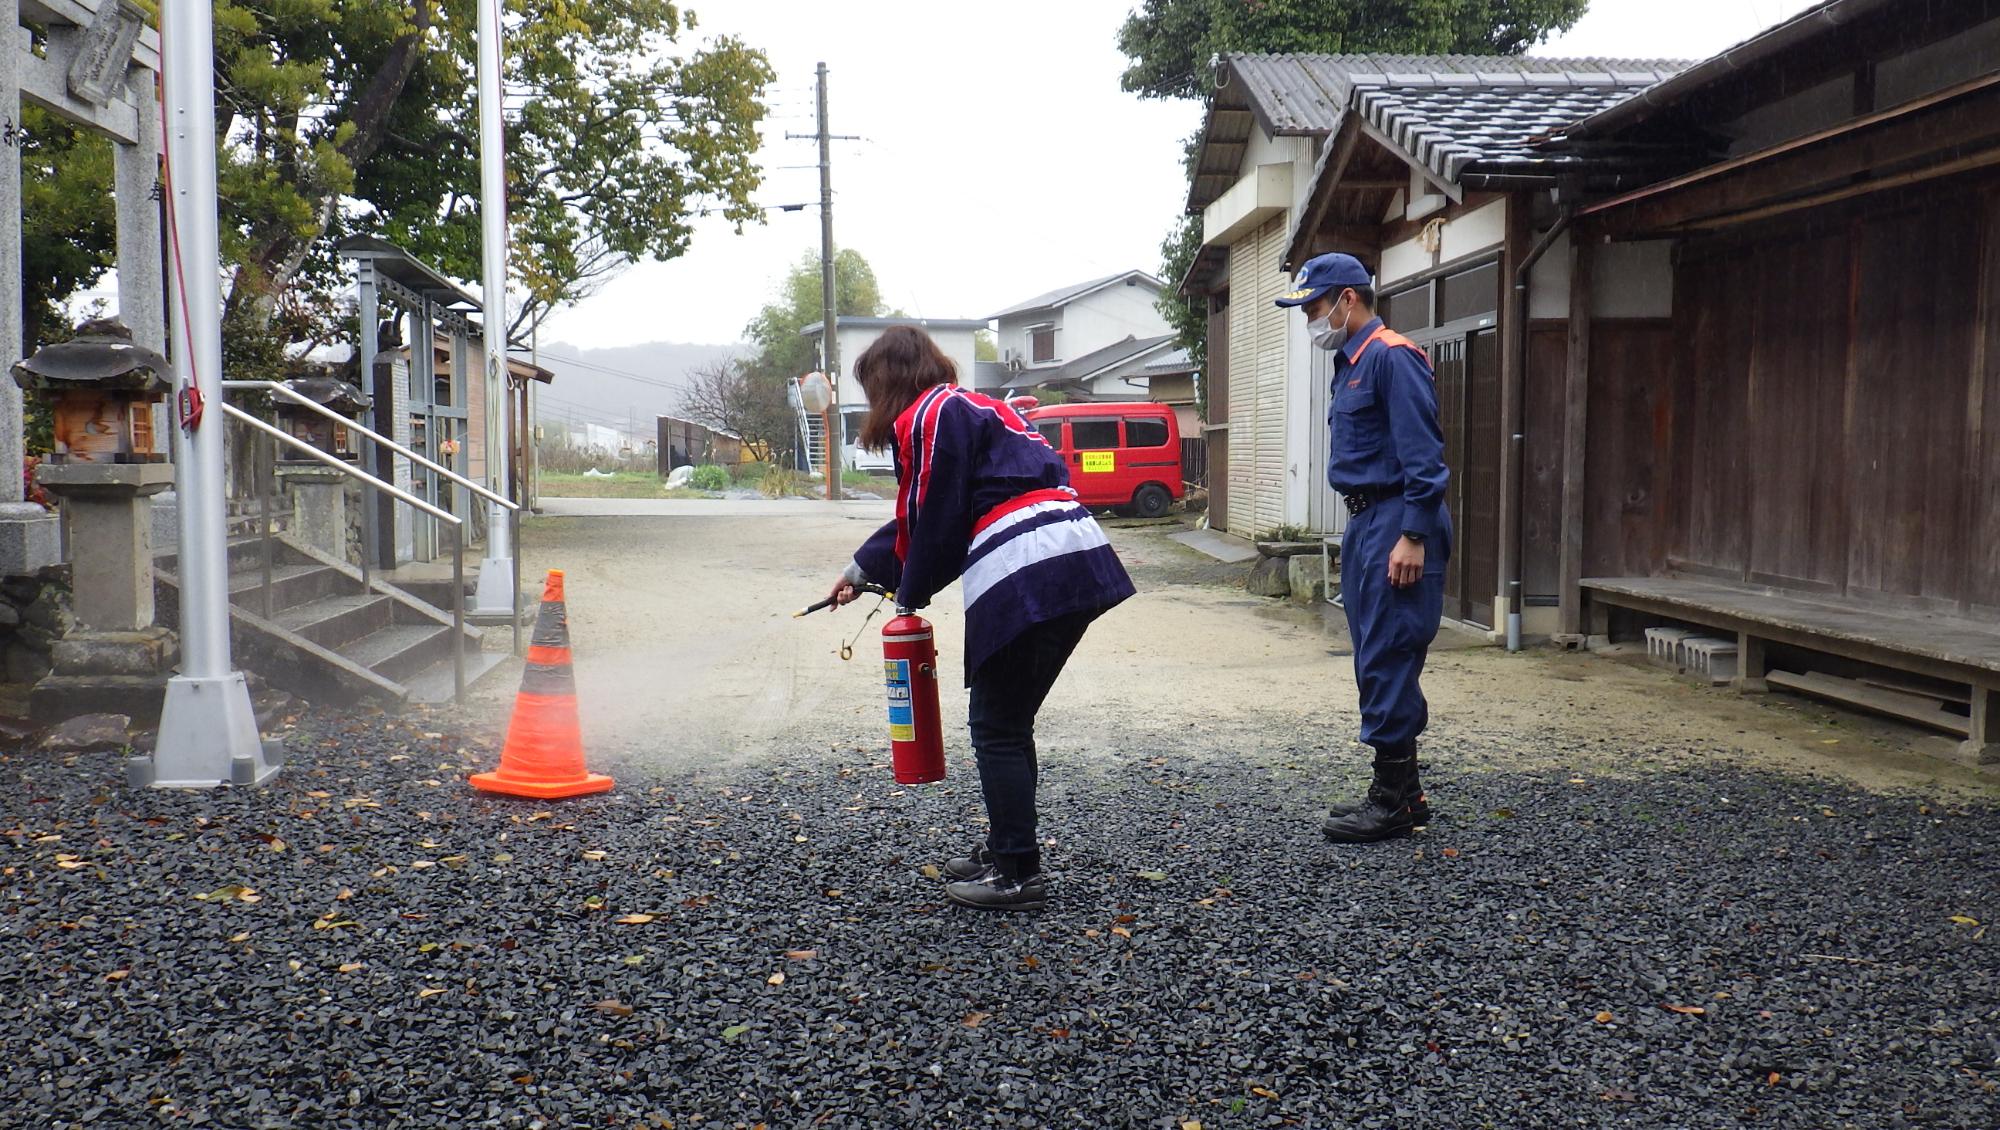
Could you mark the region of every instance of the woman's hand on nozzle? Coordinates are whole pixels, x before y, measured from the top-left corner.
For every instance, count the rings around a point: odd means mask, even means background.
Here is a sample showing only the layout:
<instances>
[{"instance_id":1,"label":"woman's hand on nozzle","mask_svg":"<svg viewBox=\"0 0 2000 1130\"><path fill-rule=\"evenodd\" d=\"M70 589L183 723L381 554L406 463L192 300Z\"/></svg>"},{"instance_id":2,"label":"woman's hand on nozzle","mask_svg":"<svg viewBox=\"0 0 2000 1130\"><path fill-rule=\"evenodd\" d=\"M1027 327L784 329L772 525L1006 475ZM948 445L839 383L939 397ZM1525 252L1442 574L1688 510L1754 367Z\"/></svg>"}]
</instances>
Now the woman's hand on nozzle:
<instances>
[{"instance_id":1,"label":"woman's hand on nozzle","mask_svg":"<svg viewBox=\"0 0 2000 1130\"><path fill-rule=\"evenodd\" d=\"M846 576L839 576L828 594L833 606L836 610L856 599L860 593L855 583Z\"/></svg>"}]
</instances>

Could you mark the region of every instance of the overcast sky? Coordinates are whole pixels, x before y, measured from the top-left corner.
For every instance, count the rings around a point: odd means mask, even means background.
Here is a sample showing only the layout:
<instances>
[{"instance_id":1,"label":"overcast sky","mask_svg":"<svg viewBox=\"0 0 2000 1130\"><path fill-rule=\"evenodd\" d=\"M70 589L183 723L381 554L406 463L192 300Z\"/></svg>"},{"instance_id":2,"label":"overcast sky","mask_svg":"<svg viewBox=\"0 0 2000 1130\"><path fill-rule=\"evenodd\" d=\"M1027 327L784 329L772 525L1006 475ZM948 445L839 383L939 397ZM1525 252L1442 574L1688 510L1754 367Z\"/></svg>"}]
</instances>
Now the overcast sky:
<instances>
[{"instance_id":1,"label":"overcast sky","mask_svg":"<svg viewBox=\"0 0 2000 1130\"><path fill-rule=\"evenodd\" d=\"M1144 101L1118 89L1124 62L1114 38L1132 0L1024 0L1002 5L903 0L863 5L779 0L753 4L692 0L705 33L734 33L767 51L779 75L762 157L767 179L757 198L766 206L818 200L814 146L783 134L812 131L814 65L829 64L833 133L860 134L865 141L837 143L833 155L836 241L870 259L889 304L930 317L980 317L1044 290L1133 267L1157 271L1159 240L1185 200L1179 142L1200 124L1197 103ZM595 296L550 318L542 338L586 347L656 341L733 341L791 261L818 246L818 209L769 216L738 237L726 223L700 228L688 253L673 262L636 265ZM1706 58L1805 7L1808 0L1595 0L1579 25L1535 54Z\"/></svg>"},{"instance_id":2,"label":"overcast sky","mask_svg":"<svg viewBox=\"0 0 2000 1130\"><path fill-rule=\"evenodd\" d=\"M767 206L818 200L815 147L783 135L813 130L813 67L829 64L833 132L865 138L836 144L833 155L836 240L870 259L890 305L929 317L980 317L1048 289L1131 268L1158 271L1158 242L1185 201L1180 142L1200 124L1197 103L1142 100L1118 89L1124 64L1114 34L1135 0L1019 0L1003 4L908 0L837 4L821 0L689 0L701 20L700 34L736 34L767 52L778 72L761 160L767 175L756 199ZM819 245L817 208L778 213L736 235L728 224L703 224L688 253L673 261L635 265L594 296L545 322L542 340L589 348L659 341L733 342L791 262ZM1536 54L1705 58L1806 7L1810 0L1595 0L1576 29L1536 49Z\"/></svg>"}]
</instances>

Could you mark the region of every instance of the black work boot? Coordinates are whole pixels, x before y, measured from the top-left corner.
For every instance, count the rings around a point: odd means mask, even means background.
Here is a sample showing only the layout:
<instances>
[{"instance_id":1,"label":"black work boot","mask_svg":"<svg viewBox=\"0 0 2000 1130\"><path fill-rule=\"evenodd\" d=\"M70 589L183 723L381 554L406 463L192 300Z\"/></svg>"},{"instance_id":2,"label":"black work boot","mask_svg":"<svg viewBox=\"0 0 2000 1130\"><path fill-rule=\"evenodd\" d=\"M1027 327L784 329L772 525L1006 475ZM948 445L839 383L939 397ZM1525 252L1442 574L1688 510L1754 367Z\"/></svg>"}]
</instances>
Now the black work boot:
<instances>
[{"instance_id":1,"label":"black work boot","mask_svg":"<svg viewBox=\"0 0 2000 1130\"><path fill-rule=\"evenodd\" d=\"M1427 795L1419 788L1416 796L1410 805L1415 824L1420 827L1431 823L1431 813ZM1329 821L1355 814L1365 807L1368 802L1365 796L1361 802L1337 802L1329 805L1328 816ZM1384 751L1377 751L1374 764L1378 767L1385 761ZM1392 761L1399 759L1392 749L1386 759ZM1414 759L1414 747L1405 755Z\"/></svg>"},{"instance_id":2,"label":"black work boot","mask_svg":"<svg viewBox=\"0 0 2000 1130\"><path fill-rule=\"evenodd\" d=\"M1369 843L1406 836L1429 818L1428 805L1424 807L1422 821L1417 817L1416 806L1424 801L1413 754L1399 759L1378 758L1374 764L1375 778L1363 803L1348 813L1330 815L1321 828L1328 841L1339 843Z\"/></svg>"},{"instance_id":3,"label":"black work boot","mask_svg":"<svg viewBox=\"0 0 2000 1130\"><path fill-rule=\"evenodd\" d=\"M1047 903L1047 879L1041 874L1038 852L1027 858L991 856L988 865L972 878L948 883L945 889L948 900L960 905L978 909L998 911L1025 911L1042 909Z\"/></svg>"},{"instance_id":4,"label":"black work boot","mask_svg":"<svg viewBox=\"0 0 2000 1130\"><path fill-rule=\"evenodd\" d=\"M982 841L973 848L969 855L952 858L945 863L942 869L949 881L966 881L976 878L993 863L994 857Z\"/></svg>"}]
</instances>

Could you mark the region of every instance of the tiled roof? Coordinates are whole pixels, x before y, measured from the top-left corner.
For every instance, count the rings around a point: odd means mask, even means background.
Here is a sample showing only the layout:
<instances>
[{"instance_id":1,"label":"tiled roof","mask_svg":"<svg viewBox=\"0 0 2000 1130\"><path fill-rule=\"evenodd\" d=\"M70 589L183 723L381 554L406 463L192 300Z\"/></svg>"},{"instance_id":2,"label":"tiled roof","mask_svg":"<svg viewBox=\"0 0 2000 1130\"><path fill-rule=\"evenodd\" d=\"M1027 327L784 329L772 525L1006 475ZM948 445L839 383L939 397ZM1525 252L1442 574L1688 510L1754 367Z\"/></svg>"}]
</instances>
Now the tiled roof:
<instances>
[{"instance_id":1,"label":"tiled roof","mask_svg":"<svg viewBox=\"0 0 2000 1130\"><path fill-rule=\"evenodd\" d=\"M1444 77L1419 85L1404 84L1398 76L1381 85L1357 81L1357 108L1363 119L1441 179L1454 183L1467 166L1476 162L1550 159L1529 146L1530 140L1595 113L1658 81L1653 73L1603 76L1594 81L1547 85L1537 76L1513 76L1523 81L1492 82L1491 76Z\"/></svg>"},{"instance_id":2,"label":"tiled roof","mask_svg":"<svg viewBox=\"0 0 2000 1130\"><path fill-rule=\"evenodd\" d=\"M1150 352L1173 340L1175 335L1167 334L1144 338L1131 336L1071 360L1056 368L1026 371L1021 375L1032 378L1034 384L1045 384L1084 378Z\"/></svg>"},{"instance_id":3,"label":"tiled roof","mask_svg":"<svg viewBox=\"0 0 2000 1130\"><path fill-rule=\"evenodd\" d=\"M1130 270L1057 289L1016 304L990 316L992 320L1032 311L1059 307L1104 287L1135 276L1149 284L1157 291L1164 289L1163 284L1144 271Z\"/></svg>"},{"instance_id":4,"label":"tiled roof","mask_svg":"<svg viewBox=\"0 0 2000 1130\"><path fill-rule=\"evenodd\" d=\"M1654 60L1452 55L1409 56L1405 55L1226 54L1225 82L1242 81L1251 108L1273 135L1319 135L1332 131L1356 86L1392 87L1643 87L1679 71L1684 64Z\"/></svg>"}]
</instances>

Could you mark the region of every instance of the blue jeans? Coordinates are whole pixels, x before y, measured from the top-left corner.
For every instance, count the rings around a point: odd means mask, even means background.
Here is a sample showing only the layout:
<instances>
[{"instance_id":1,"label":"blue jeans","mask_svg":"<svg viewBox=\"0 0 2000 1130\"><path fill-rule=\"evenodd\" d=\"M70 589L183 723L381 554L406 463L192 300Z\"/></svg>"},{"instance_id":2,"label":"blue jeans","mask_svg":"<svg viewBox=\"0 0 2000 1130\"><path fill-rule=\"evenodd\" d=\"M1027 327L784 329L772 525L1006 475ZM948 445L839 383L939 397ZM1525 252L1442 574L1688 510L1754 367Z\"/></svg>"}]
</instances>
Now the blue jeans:
<instances>
[{"instance_id":1,"label":"blue jeans","mask_svg":"<svg viewBox=\"0 0 2000 1130\"><path fill-rule=\"evenodd\" d=\"M1009 875L1028 876L1040 872L1036 806L1038 774L1034 726L1040 708L1096 612L1075 613L1032 625L990 657L973 675L970 687L969 729L990 824L986 846Z\"/></svg>"}]
</instances>

